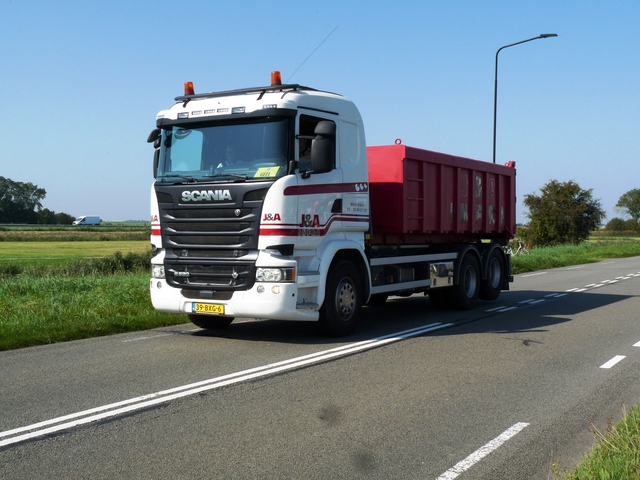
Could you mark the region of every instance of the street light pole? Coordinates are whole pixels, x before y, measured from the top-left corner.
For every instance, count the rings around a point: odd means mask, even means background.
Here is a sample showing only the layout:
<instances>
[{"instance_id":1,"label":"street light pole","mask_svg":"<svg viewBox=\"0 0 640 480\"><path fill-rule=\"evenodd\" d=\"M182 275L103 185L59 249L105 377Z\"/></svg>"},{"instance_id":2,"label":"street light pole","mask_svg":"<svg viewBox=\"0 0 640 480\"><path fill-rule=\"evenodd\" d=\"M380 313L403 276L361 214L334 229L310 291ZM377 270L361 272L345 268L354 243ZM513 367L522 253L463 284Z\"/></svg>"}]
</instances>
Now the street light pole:
<instances>
[{"instance_id":1,"label":"street light pole","mask_svg":"<svg viewBox=\"0 0 640 480\"><path fill-rule=\"evenodd\" d=\"M524 43L539 39L554 37L557 37L557 34L540 34L542 35L525 40L504 46L498 49L496 53L495 60L494 92L494 111L493 134L493 163L496 163L496 136L497 114L497 96L498 74L498 56L501 50Z\"/></svg>"}]
</instances>

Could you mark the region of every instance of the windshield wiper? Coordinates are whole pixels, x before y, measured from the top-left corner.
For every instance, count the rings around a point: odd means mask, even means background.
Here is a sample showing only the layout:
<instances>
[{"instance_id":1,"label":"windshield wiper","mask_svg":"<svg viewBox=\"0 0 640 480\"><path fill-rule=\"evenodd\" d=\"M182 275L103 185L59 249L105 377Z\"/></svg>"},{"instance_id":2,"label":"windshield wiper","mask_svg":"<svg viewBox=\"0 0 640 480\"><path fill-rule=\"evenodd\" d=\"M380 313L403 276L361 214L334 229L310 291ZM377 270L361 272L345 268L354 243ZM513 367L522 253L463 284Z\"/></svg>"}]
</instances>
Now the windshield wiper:
<instances>
[{"instance_id":1,"label":"windshield wiper","mask_svg":"<svg viewBox=\"0 0 640 480\"><path fill-rule=\"evenodd\" d=\"M171 174L169 175L164 175L163 177L164 179L169 178L175 178L175 177L184 179L190 182L198 183L196 182L198 181L194 178L186 175L176 174Z\"/></svg>"},{"instance_id":2,"label":"windshield wiper","mask_svg":"<svg viewBox=\"0 0 640 480\"><path fill-rule=\"evenodd\" d=\"M216 173L209 175L205 175L206 178L211 178L216 177L214 178L225 177L230 177L239 179L243 180L247 180L249 179L248 175L244 174L230 173Z\"/></svg>"}]
</instances>

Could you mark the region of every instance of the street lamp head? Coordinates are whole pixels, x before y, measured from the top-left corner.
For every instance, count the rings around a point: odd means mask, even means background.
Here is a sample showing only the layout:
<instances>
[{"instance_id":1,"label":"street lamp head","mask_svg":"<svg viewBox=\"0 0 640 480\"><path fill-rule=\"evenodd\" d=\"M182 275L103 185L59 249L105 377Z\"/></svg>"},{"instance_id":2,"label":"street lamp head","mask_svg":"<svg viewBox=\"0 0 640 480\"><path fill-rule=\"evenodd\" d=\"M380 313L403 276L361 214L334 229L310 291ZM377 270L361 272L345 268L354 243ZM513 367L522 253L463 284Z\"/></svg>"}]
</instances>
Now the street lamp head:
<instances>
[{"instance_id":1,"label":"street lamp head","mask_svg":"<svg viewBox=\"0 0 640 480\"><path fill-rule=\"evenodd\" d=\"M497 104L498 62L498 55L501 50L518 45L539 39L554 37L557 37L557 34L553 33L547 33L545 34L541 34L537 37L535 37L524 40L501 47L496 51L495 62L494 92L494 115L493 138L493 163L496 163L496 134L497 112Z\"/></svg>"}]
</instances>

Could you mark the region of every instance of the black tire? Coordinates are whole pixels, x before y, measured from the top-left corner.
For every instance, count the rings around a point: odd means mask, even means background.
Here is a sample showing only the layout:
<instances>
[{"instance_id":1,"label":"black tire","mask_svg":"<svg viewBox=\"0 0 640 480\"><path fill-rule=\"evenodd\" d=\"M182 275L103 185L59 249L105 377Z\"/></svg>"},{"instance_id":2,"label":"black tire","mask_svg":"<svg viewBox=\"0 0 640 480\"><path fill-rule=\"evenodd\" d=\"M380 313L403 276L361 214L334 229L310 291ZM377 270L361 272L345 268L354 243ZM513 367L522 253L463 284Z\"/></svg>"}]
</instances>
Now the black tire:
<instances>
[{"instance_id":1,"label":"black tire","mask_svg":"<svg viewBox=\"0 0 640 480\"><path fill-rule=\"evenodd\" d=\"M232 317L213 316L205 315L191 314L187 314L190 321L197 326L204 329L222 329L227 327L233 322L234 318Z\"/></svg>"},{"instance_id":2,"label":"black tire","mask_svg":"<svg viewBox=\"0 0 640 480\"><path fill-rule=\"evenodd\" d=\"M477 301L479 294L481 280L479 264L475 256L469 253L462 259L460 266L458 276L458 284L451 288L449 302L451 308L458 310L468 310L474 307Z\"/></svg>"},{"instance_id":3,"label":"black tire","mask_svg":"<svg viewBox=\"0 0 640 480\"><path fill-rule=\"evenodd\" d=\"M484 300L495 300L500 294L505 274L505 262L502 254L500 250L496 248L490 254L487 264L486 278L481 281L480 292L479 297Z\"/></svg>"},{"instance_id":4,"label":"black tire","mask_svg":"<svg viewBox=\"0 0 640 480\"><path fill-rule=\"evenodd\" d=\"M383 306L386 302L388 298L388 295L384 294L377 294L371 296L367 305L372 306Z\"/></svg>"},{"instance_id":5,"label":"black tire","mask_svg":"<svg viewBox=\"0 0 640 480\"><path fill-rule=\"evenodd\" d=\"M342 260L332 267L328 275L324 302L320 310L319 324L323 332L328 335L337 337L347 335L355 329L360 317L363 299L363 290L358 270L351 261Z\"/></svg>"}]
</instances>

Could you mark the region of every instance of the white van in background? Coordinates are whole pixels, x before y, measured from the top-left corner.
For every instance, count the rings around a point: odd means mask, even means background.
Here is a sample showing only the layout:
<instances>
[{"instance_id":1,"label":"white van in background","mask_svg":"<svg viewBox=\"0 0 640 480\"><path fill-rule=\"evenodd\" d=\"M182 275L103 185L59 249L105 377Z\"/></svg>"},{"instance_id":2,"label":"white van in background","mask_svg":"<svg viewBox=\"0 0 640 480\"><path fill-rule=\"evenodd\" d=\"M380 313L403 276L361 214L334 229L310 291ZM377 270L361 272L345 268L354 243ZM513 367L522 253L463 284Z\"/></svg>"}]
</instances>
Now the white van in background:
<instances>
[{"instance_id":1,"label":"white van in background","mask_svg":"<svg viewBox=\"0 0 640 480\"><path fill-rule=\"evenodd\" d=\"M82 216L77 218L72 224L73 225L99 225L101 224L101 220L99 216L93 216L90 215L86 216Z\"/></svg>"}]
</instances>

